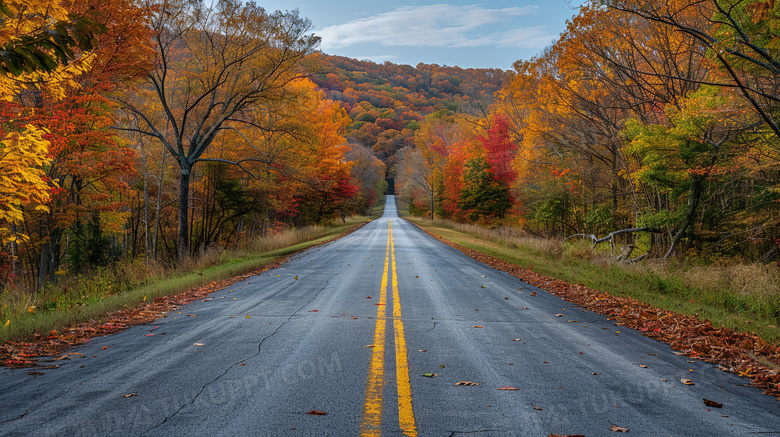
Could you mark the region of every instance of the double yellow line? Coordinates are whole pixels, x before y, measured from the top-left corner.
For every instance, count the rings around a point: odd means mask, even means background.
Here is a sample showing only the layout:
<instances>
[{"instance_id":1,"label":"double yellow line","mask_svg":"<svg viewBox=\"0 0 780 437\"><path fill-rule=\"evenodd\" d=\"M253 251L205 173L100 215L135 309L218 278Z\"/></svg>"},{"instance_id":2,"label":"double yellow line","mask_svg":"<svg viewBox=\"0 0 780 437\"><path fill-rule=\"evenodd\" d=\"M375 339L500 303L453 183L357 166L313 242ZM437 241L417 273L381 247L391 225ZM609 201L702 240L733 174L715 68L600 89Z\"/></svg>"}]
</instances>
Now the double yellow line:
<instances>
[{"instance_id":1,"label":"double yellow line","mask_svg":"<svg viewBox=\"0 0 780 437\"><path fill-rule=\"evenodd\" d=\"M386 303L388 278L391 271L393 311L392 317L395 337L396 380L398 399L398 418L399 426L404 435L416 437L417 433L411 400L412 400L409 376L408 361L403 322L401 316L401 306L397 280L392 221L388 225L388 236L385 260L374 334L374 341L367 382L363 418L361 426L361 436L381 436L381 430L385 358Z\"/></svg>"}]
</instances>

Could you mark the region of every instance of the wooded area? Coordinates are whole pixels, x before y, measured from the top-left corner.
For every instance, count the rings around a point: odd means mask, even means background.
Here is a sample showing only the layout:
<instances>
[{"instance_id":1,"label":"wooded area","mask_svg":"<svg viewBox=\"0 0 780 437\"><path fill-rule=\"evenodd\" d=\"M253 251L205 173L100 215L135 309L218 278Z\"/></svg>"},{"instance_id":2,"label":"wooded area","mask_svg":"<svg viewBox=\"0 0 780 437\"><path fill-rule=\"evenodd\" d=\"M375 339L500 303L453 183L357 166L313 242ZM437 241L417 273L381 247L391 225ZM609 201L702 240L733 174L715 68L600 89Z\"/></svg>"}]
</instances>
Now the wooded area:
<instances>
[{"instance_id":1,"label":"wooded area","mask_svg":"<svg viewBox=\"0 0 780 437\"><path fill-rule=\"evenodd\" d=\"M637 255L666 258L682 255L706 258L733 256L750 261L770 262L780 260L780 139L778 130L780 54L780 4L772 0L660 0L595 1L581 9L558 41L532 60L516 62L510 82L497 94L497 101L486 118L454 113L427 117L415 137L415 146L403 151L398 170L404 196L412 202L412 211L493 226L518 226L535 235L560 239L579 234L596 242L619 239Z\"/></svg>"},{"instance_id":2,"label":"wooded area","mask_svg":"<svg viewBox=\"0 0 780 437\"><path fill-rule=\"evenodd\" d=\"M771 262L780 260L780 145L778 75L780 71L780 5L773 0L595 1L580 9L558 41L531 60L517 62L512 71L428 65L378 64L319 53L311 23L296 12L270 12L253 3L221 0L212 7L180 0L2 0L0 97L4 100L0 117L0 285L28 290L127 261L172 265L209 250L223 250L284 229L368 212L385 190L388 177L416 214L496 227L511 226L542 237L562 239L579 234L594 241L623 241L638 256L738 257L750 261Z\"/></svg>"}]
</instances>

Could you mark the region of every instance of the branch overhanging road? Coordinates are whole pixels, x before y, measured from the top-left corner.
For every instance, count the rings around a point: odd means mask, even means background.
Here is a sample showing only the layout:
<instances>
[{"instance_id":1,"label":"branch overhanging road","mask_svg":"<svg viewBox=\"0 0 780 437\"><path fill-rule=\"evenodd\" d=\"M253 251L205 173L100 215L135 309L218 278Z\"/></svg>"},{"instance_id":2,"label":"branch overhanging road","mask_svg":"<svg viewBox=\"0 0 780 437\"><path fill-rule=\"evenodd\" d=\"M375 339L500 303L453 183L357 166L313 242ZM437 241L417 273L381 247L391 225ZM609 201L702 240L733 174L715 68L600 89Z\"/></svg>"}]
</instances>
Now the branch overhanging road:
<instances>
[{"instance_id":1,"label":"branch overhanging road","mask_svg":"<svg viewBox=\"0 0 780 437\"><path fill-rule=\"evenodd\" d=\"M0 369L0 436L118 435L399 435L444 436L472 433L487 436L546 436L550 434L616 435L611 427L630 429L631 435L666 436L780 435L780 402L746 385L748 380L717 370L713 365L678 356L668 347L477 262L440 243L397 216L394 199L389 196L384 216L342 239L304 253L282 266L210 295L212 299L183 307L150 325L137 326L115 335L99 338L73 350L52 369ZM704 405L703 398L722 404L722 408ZM454 385L463 380L480 385Z\"/></svg>"}]
</instances>

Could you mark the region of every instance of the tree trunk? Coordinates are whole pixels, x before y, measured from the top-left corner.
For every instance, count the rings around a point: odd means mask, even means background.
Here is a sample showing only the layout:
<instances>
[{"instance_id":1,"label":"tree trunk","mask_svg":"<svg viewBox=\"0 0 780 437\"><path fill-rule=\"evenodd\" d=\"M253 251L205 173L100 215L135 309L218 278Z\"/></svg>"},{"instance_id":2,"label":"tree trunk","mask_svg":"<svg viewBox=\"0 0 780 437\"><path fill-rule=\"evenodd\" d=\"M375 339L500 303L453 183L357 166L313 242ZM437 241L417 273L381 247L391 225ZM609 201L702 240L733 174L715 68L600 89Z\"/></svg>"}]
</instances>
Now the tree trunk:
<instances>
[{"instance_id":1,"label":"tree trunk","mask_svg":"<svg viewBox=\"0 0 780 437\"><path fill-rule=\"evenodd\" d=\"M180 161L181 173L180 178L178 216L178 234L177 257L180 262L189 256L189 225L188 221L189 205L189 197L190 175L192 167L190 163Z\"/></svg>"}]
</instances>

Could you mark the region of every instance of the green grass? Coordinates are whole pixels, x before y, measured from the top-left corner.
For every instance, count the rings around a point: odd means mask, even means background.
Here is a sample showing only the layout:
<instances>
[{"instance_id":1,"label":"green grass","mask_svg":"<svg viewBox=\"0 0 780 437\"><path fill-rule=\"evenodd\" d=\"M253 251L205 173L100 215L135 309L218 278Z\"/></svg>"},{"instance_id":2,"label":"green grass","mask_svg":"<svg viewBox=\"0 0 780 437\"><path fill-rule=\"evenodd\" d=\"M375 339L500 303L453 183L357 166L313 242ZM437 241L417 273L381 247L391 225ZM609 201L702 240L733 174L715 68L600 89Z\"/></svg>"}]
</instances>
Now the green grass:
<instances>
[{"instance_id":1,"label":"green grass","mask_svg":"<svg viewBox=\"0 0 780 437\"><path fill-rule=\"evenodd\" d=\"M775 343L780 342L780 282L780 269L772 265L748 264L726 261L705 265L689 265L684 262L662 264L660 261L650 260L631 265L613 262L607 248L595 252L586 241L563 243L520 235L517 230L506 229L490 230L470 225L410 218L414 223L454 243L526 268L532 266L533 271L574 284L580 283L592 288L615 296L630 297L653 306L682 314L692 315L738 332L754 332L767 341Z\"/></svg>"},{"instance_id":2,"label":"green grass","mask_svg":"<svg viewBox=\"0 0 780 437\"><path fill-rule=\"evenodd\" d=\"M23 293L6 290L0 297L0 342L28 340L35 334L47 334L54 329L62 333L66 327L92 320L100 320L110 313L123 309L132 308L158 297L178 294L189 289L252 272L277 261L291 254L328 241L371 220L371 217L360 217L324 226L318 226L284 233L258 241L240 250L222 253L214 252L206 254L182 268L173 271L159 270L151 273L138 262L110 271L104 271L87 278L75 278L36 294ZM35 307L31 312L27 312L30 307Z\"/></svg>"}]
</instances>

